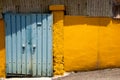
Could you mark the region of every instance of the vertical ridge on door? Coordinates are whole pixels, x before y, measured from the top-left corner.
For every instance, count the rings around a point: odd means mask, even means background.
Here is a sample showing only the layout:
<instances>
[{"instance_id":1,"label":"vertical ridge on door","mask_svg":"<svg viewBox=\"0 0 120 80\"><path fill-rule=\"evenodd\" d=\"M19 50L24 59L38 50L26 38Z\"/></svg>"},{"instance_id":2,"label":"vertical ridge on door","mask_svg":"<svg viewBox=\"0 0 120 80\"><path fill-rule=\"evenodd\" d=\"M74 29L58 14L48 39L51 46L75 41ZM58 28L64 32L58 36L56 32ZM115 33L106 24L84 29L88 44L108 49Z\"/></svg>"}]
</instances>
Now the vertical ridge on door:
<instances>
[{"instance_id":1,"label":"vertical ridge on door","mask_svg":"<svg viewBox=\"0 0 120 80\"><path fill-rule=\"evenodd\" d=\"M47 28L48 40L47 38L48 44L48 50L46 51L48 51L47 55L48 53L47 58L47 76L52 76L52 71L53 73L52 69L53 71L52 67L53 63L52 65L53 60L52 59L52 53L51 55L52 51L52 25L53 21L52 23L53 19L52 21L52 15L50 14L48 14L47 21L48 19L47 24L48 24Z\"/></svg>"},{"instance_id":2,"label":"vertical ridge on door","mask_svg":"<svg viewBox=\"0 0 120 80\"><path fill-rule=\"evenodd\" d=\"M47 27L46 22L47 24L46 19L46 15L42 15L42 19L43 23L42 21L43 25L42 28L43 26L43 47L42 45L43 49L43 59L42 66L43 64L42 68L43 72L42 70L42 76L46 76L46 68L47 70L46 62L46 58L47 50L46 52L47 48L47 41L46 40L47 36L46 32L47 30L46 29Z\"/></svg>"},{"instance_id":3,"label":"vertical ridge on door","mask_svg":"<svg viewBox=\"0 0 120 80\"><path fill-rule=\"evenodd\" d=\"M16 15L16 21L17 35L17 55L16 53L17 57L16 56L17 60L17 73L19 74L23 74L21 73L22 71L21 67L22 69L21 65L22 67L22 61L21 63L22 58L21 54L22 56L21 52L22 54L21 50L22 52L21 45L21 40L22 42L21 37L21 16L20 15Z\"/></svg>"},{"instance_id":4,"label":"vertical ridge on door","mask_svg":"<svg viewBox=\"0 0 120 80\"><path fill-rule=\"evenodd\" d=\"M27 66L26 63L27 65L26 60L26 54L27 56L26 51L26 44L27 46L26 41L27 43L26 36L26 17L27 16L23 15L21 17L21 21L22 31L21 29L22 33L21 31L22 35L22 41L21 45L22 49L22 74L27 74Z\"/></svg>"},{"instance_id":5,"label":"vertical ridge on door","mask_svg":"<svg viewBox=\"0 0 120 80\"><path fill-rule=\"evenodd\" d=\"M15 74L17 69L16 68L17 64L16 66L16 59L17 61L16 56L16 52L17 54L16 50L17 52L16 46L17 48L16 43L17 45L16 38L16 17L13 13L12 15L12 19L11 19L12 21L11 25L12 23L12 56L13 60L12 61L13 69L12 73L14 73Z\"/></svg>"},{"instance_id":6,"label":"vertical ridge on door","mask_svg":"<svg viewBox=\"0 0 120 80\"><path fill-rule=\"evenodd\" d=\"M6 14L5 16L6 26L6 52L10 54L5 55L7 56L6 62L7 60L7 66L8 70L7 68L7 73L12 73L12 57L11 59L12 55L11 57L12 51L12 38L11 33L12 35L11 28L11 20L10 22L11 18L11 15Z\"/></svg>"},{"instance_id":7,"label":"vertical ridge on door","mask_svg":"<svg viewBox=\"0 0 120 80\"><path fill-rule=\"evenodd\" d=\"M31 62L31 16L30 15L26 15L26 31L27 43L26 42L27 46L26 44L27 54L27 58L26 56L27 60L27 75L31 75L32 70L31 65L32 65Z\"/></svg>"},{"instance_id":8,"label":"vertical ridge on door","mask_svg":"<svg viewBox=\"0 0 120 80\"><path fill-rule=\"evenodd\" d=\"M37 38L36 34L37 36L36 29L36 14L33 14L31 15L32 19L32 23L31 21L32 25L31 27L33 28L31 29L32 31L31 30L32 34L31 36L33 37L31 37L32 43L32 75L35 76L36 76L37 71L36 68L37 57L36 53L37 55L36 50L36 42Z\"/></svg>"},{"instance_id":9,"label":"vertical ridge on door","mask_svg":"<svg viewBox=\"0 0 120 80\"><path fill-rule=\"evenodd\" d=\"M42 15L41 14L37 14L37 38L38 36L37 44L38 50L37 48L37 53L38 57L37 55L38 62L37 67L38 65L38 71L37 69L38 75L39 76L41 76L42 68L42 26L41 17Z\"/></svg>"}]
</instances>

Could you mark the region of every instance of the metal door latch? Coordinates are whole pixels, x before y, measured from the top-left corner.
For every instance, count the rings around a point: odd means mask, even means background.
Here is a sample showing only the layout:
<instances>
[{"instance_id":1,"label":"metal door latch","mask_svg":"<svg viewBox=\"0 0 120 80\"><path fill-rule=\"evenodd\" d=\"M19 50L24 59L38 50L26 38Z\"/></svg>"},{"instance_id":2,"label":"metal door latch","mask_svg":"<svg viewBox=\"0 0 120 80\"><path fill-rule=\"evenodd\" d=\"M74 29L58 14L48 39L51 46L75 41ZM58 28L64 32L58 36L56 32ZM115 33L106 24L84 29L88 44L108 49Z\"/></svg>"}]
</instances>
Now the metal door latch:
<instances>
[{"instance_id":1,"label":"metal door latch","mask_svg":"<svg viewBox=\"0 0 120 80\"><path fill-rule=\"evenodd\" d=\"M36 47L36 45L33 45L33 49L37 48Z\"/></svg>"},{"instance_id":2,"label":"metal door latch","mask_svg":"<svg viewBox=\"0 0 120 80\"><path fill-rule=\"evenodd\" d=\"M22 44L22 48L25 48L25 44Z\"/></svg>"},{"instance_id":3,"label":"metal door latch","mask_svg":"<svg viewBox=\"0 0 120 80\"><path fill-rule=\"evenodd\" d=\"M41 26L42 24L43 23L39 22L38 21L37 26Z\"/></svg>"}]
</instances>

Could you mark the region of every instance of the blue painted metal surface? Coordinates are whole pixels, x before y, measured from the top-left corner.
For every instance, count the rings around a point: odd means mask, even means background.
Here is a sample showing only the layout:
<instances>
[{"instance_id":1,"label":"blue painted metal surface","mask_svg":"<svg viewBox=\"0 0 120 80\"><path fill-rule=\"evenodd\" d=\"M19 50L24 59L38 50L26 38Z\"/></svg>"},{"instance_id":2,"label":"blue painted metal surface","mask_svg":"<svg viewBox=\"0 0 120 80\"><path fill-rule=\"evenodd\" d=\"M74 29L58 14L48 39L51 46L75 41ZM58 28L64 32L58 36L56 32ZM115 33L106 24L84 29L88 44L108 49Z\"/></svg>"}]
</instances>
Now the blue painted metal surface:
<instances>
[{"instance_id":1,"label":"blue painted metal surface","mask_svg":"<svg viewBox=\"0 0 120 80\"><path fill-rule=\"evenodd\" d=\"M37 32L37 36L38 40L37 43L38 45L36 46L40 48L38 50L37 48L37 53L41 53L37 55L37 61L38 59L37 63L39 68L38 68L37 72L40 77L42 74L42 65L41 67L42 61L42 54L43 50L42 43L42 37L43 37L42 34L43 34L42 29L42 21L41 23L42 19L42 15L37 15L37 28L38 26ZM39 36L40 34L41 36Z\"/></svg>"},{"instance_id":2,"label":"blue painted metal surface","mask_svg":"<svg viewBox=\"0 0 120 80\"><path fill-rule=\"evenodd\" d=\"M52 53L52 15L50 14L21 14L5 13L5 17L6 31L6 64L7 68L6 71L7 75L29 75L38 77L41 76L52 76L53 72Z\"/></svg>"}]
</instances>

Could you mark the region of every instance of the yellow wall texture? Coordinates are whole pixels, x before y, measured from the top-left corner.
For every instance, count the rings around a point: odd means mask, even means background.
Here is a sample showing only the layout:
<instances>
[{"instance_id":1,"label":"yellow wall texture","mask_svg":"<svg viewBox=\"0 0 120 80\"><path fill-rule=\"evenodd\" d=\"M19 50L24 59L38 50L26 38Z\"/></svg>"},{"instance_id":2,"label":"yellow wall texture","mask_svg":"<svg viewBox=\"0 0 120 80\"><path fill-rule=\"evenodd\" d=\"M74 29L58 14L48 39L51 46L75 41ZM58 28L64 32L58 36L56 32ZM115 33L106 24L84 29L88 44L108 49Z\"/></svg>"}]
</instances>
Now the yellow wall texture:
<instances>
[{"instance_id":1,"label":"yellow wall texture","mask_svg":"<svg viewBox=\"0 0 120 80\"><path fill-rule=\"evenodd\" d=\"M6 65L5 62L5 33L4 26L4 22L1 18L0 21L0 78L6 77L5 76L6 73L4 72L6 71L5 66Z\"/></svg>"},{"instance_id":2,"label":"yellow wall texture","mask_svg":"<svg viewBox=\"0 0 120 80\"><path fill-rule=\"evenodd\" d=\"M120 34L120 20L104 19L106 18L102 19L102 17L100 20L101 24L99 30L99 58L100 66L98 67L103 68L107 68L120 67L120 36L119 38ZM109 24L107 25L101 25L107 23L109 20Z\"/></svg>"},{"instance_id":3,"label":"yellow wall texture","mask_svg":"<svg viewBox=\"0 0 120 80\"><path fill-rule=\"evenodd\" d=\"M64 21L64 13L63 9L64 11L64 6L62 5L53 5L55 6L50 6L50 10L52 11L54 19L53 17L53 64L54 68L53 66L54 70L54 75L62 75L64 72L64 57L63 52L64 54L63 47L64 39L63 41L64 36L63 31L64 33L63 19Z\"/></svg>"},{"instance_id":4,"label":"yellow wall texture","mask_svg":"<svg viewBox=\"0 0 120 80\"><path fill-rule=\"evenodd\" d=\"M57 6L51 6L50 9L52 11L54 19L53 29L53 59L54 71L54 75L59 75L64 73L64 69L66 71L75 71L90 70L106 68L120 67L120 36L119 38L120 30L120 20L114 20L110 18L98 18L75 16L64 16L64 6L59 6L55 5ZM5 77L5 36L4 24L3 20L0 20L0 28L1 26L0 33L0 62L1 60L0 67L0 77Z\"/></svg>"},{"instance_id":5,"label":"yellow wall texture","mask_svg":"<svg viewBox=\"0 0 120 80\"><path fill-rule=\"evenodd\" d=\"M118 20L113 20L109 18L93 18L89 17L71 16L65 16L64 23L64 57L65 67L65 71L74 71L91 70L103 68L107 68L120 67L120 36L119 38L120 30L120 21Z\"/></svg>"}]
</instances>

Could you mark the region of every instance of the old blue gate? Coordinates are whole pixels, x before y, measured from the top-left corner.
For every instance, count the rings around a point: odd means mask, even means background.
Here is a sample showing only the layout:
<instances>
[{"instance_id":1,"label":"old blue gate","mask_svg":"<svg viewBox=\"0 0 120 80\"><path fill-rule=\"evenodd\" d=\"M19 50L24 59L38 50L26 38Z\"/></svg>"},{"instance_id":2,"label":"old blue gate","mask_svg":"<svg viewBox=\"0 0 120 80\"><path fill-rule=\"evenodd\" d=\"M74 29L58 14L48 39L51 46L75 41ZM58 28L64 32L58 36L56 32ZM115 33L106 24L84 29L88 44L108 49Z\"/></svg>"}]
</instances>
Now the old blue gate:
<instances>
[{"instance_id":1,"label":"old blue gate","mask_svg":"<svg viewBox=\"0 0 120 80\"><path fill-rule=\"evenodd\" d=\"M9 13L5 13L4 16L6 27L6 72L9 77L9 75L12 76L22 75L25 76L37 76L35 77L44 76L52 76L53 71L52 66L53 68L52 59L52 15L50 14L19 14Z\"/></svg>"}]
</instances>

